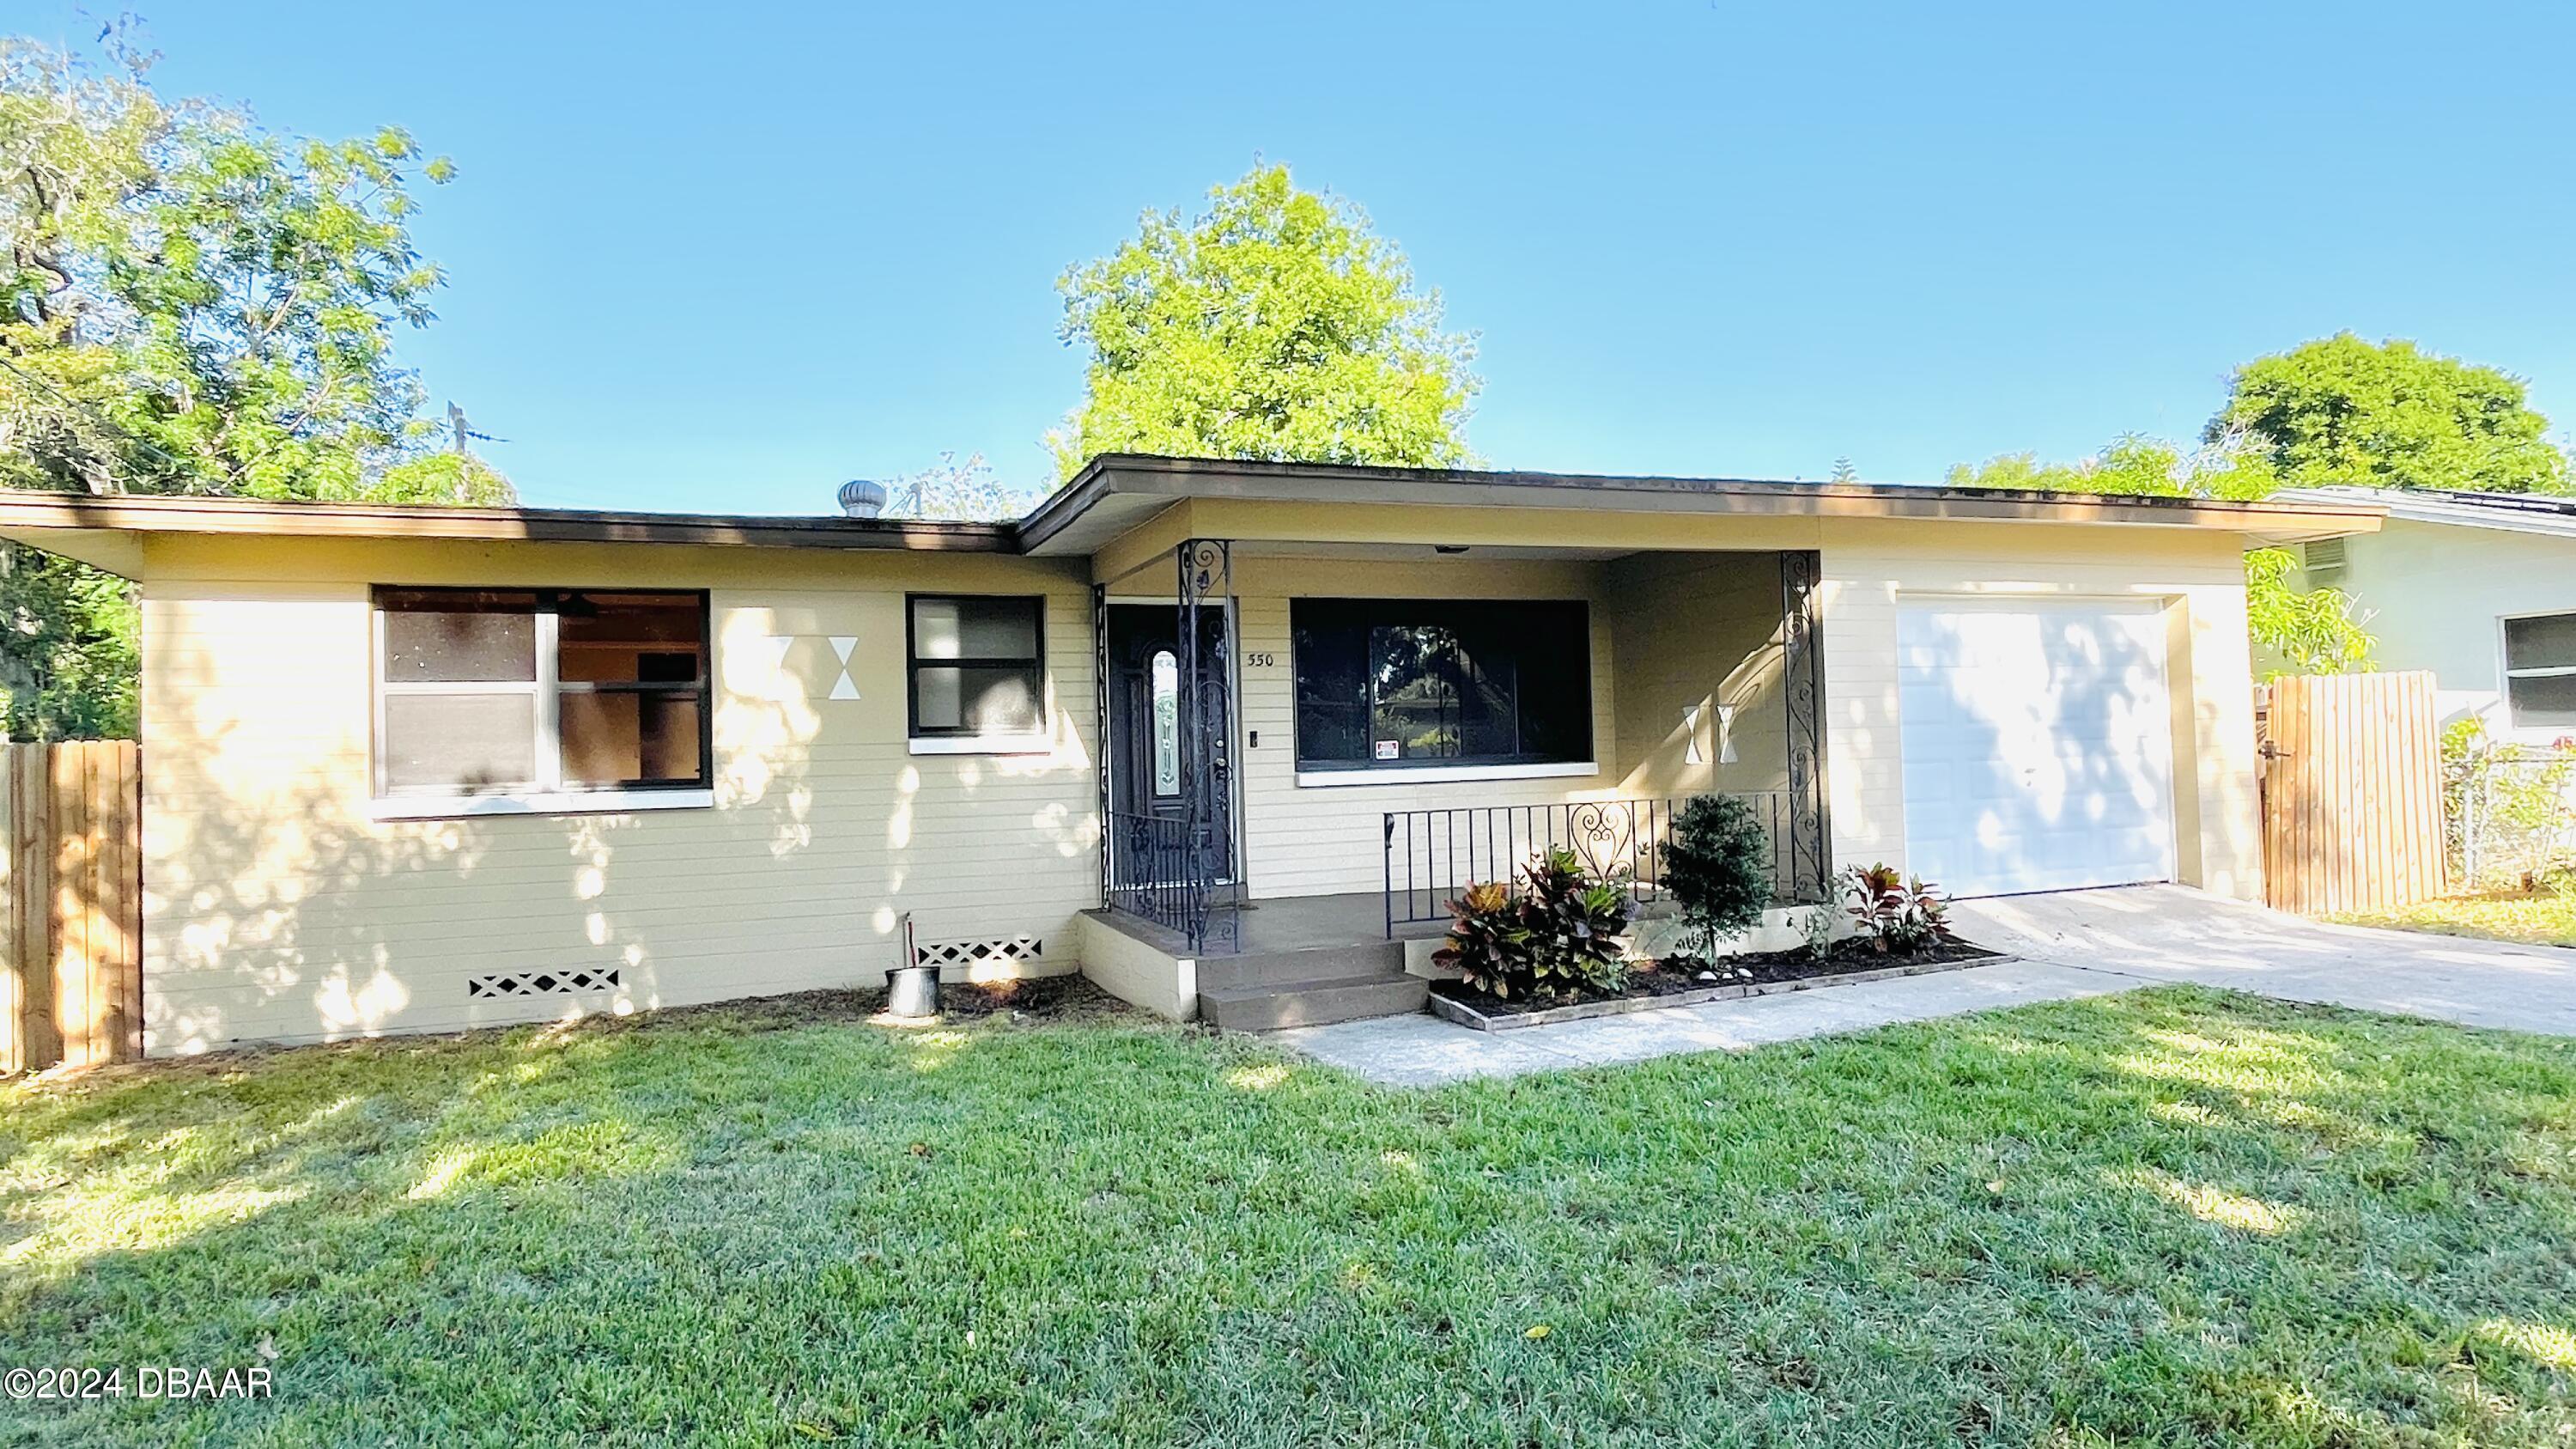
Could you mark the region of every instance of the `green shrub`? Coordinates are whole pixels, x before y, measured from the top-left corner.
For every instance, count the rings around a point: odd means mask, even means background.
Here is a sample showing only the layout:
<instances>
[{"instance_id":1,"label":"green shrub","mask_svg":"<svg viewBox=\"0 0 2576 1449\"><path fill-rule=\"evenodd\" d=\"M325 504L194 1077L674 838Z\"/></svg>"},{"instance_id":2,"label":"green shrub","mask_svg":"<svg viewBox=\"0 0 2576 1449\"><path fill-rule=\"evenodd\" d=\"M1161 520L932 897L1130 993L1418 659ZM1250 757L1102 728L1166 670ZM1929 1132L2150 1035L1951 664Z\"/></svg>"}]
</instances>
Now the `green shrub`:
<instances>
[{"instance_id":1,"label":"green shrub","mask_svg":"<svg viewBox=\"0 0 2576 1449\"><path fill-rule=\"evenodd\" d=\"M1773 893L1773 853L1769 834L1755 811L1740 798L1707 793L1690 799L1673 818L1670 839L1662 845L1662 885L1675 897L1686 932L1684 950L1704 960L1713 959L1721 942L1743 935L1759 923Z\"/></svg>"},{"instance_id":2,"label":"green shrub","mask_svg":"<svg viewBox=\"0 0 2576 1449\"><path fill-rule=\"evenodd\" d=\"M1946 920L1947 900L1918 877L1903 877L1894 867L1881 863L1867 868L1849 867L1838 876L1838 885L1861 935L1883 954L1912 955L1939 943L1955 939Z\"/></svg>"},{"instance_id":3,"label":"green shrub","mask_svg":"<svg viewBox=\"0 0 2576 1449\"><path fill-rule=\"evenodd\" d=\"M1632 912L1624 873L1603 877L1588 872L1576 852L1561 846L1546 852L1525 867L1519 892L1500 882L1472 884L1451 905L1453 925L1434 963L1459 970L1468 985L1502 999L1522 999L1567 992L1609 993L1625 987L1627 974L1622 941Z\"/></svg>"},{"instance_id":4,"label":"green shrub","mask_svg":"<svg viewBox=\"0 0 2576 1449\"><path fill-rule=\"evenodd\" d=\"M1821 963L1829 959L1834 941L1834 913L1826 906L1817 906L1805 911L1802 923L1803 945L1811 960Z\"/></svg>"},{"instance_id":5,"label":"green shrub","mask_svg":"<svg viewBox=\"0 0 2576 1449\"><path fill-rule=\"evenodd\" d=\"M2498 884L2532 886L2576 865L2576 806L2570 806L2569 786L2576 777L2576 741L2560 740L2547 748L2491 739L2482 720L2473 717L2455 721L2441 733L2446 833L2452 863L2462 884L2474 889Z\"/></svg>"}]
</instances>

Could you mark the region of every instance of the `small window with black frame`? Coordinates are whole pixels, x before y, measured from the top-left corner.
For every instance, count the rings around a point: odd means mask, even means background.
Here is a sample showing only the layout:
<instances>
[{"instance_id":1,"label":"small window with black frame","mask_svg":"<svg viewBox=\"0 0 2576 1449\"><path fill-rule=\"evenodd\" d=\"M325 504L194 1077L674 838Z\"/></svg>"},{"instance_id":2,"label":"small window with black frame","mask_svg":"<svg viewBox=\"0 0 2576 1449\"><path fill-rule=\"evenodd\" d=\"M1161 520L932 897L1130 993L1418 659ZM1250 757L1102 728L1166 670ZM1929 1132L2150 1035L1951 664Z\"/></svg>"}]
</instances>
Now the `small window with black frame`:
<instances>
[{"instance_id":1,"label":"small window with black frame","mask_svg":"<svg viewBox=\"0 0 2576 1449\"><path fill-rule=\"evenodd\" d=\"M921 739L1030 738L1043 732L1043 599L1035 596L915 595L907 597L909 734Z\"/></svg>"},{"instance_id":2,"label":"small window with black frame","mask_svg":"<svg viewBox=\"0 0 2576 1449\"><path fill-rule=\"evenodd\" d=\"M376 788L383 797L475 796L705 788L710 781L708 602L703 592L609 590L476 590L389 588L378 589Z\"/></svg>"},{"instance_id":3,"label":"small window with black frame","mask_svg":"<svg viewBox=\"0 0 2576 1449\"><path fill-rule=\"evenodd\" d=\"M2517 729L2555 730L2576 728L2576 612L2503 619L2506 692L2511 724Z\"/></svg>"},{"instance_id":4,"label":"small window with black frame","mask_svg":"<svg viewBox=\"0 0 2576 1449\"><path fill-rule=\"evenodd\" d=\"M1582 601L1363 600L1303 598L1291 600L1298 768L1309 771L1382 770L1447 766L1585 763L1592 757L1592 710L1588 609Z\"/></svg>"}]
</instances>

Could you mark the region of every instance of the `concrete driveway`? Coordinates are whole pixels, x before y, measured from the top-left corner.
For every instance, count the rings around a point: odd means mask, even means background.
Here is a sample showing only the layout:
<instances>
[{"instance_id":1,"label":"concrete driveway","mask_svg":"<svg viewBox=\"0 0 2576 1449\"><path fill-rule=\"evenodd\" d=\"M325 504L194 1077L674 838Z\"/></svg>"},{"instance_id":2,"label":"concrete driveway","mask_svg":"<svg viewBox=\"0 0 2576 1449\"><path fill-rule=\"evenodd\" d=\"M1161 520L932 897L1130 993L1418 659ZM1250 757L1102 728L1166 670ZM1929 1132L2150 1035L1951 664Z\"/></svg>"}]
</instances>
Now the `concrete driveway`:
<instances>
[{"instance_id":1,"label":"concrete driveway","mask_svg":"<svg viewBox=\"0 0 2576 1449\"><path fill-rule=\"evenodd\" d=\"M2576 1035L2576 950L2504 944L2430 934L2328 925L2176 886L2145 886L1966 901L1953 906L1954 927L1971 941L2028 959L2155 982L2188 981L2299 1000L2545 1033Z\"/></svg>"},{"instance_id":2,"label":"concrete driveway","mask_svg":"<svg viewBox=\"0 0 2576 1449\"><path fill-rule=\"evenodd\" d=\"M1385 1084L1419 1086L1468 1078L1637 1061L1682 1052L1725 1050L2044 1001L2107 994L2159 983L2193 982L2292 999L2537 1032L2576 1036L2576 950L2506 945L2433 935L2325 925L2176 886L2148 886L1975 900L1953 906L1954 924L1965 938L2018 959L1960 971L1653 1011L1498 1033L1478 1032L1423 1014L1272 1032L1278 1043Z\"/></svg>"}]
</instances>

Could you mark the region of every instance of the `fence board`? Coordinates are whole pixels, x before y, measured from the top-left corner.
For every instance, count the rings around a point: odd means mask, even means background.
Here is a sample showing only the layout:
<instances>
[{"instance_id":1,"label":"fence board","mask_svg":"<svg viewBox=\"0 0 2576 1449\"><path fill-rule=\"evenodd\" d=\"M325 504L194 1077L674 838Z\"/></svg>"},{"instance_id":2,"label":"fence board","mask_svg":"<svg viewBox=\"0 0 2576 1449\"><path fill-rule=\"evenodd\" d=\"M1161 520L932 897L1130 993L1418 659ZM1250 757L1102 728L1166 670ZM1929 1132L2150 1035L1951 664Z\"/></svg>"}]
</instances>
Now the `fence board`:
<instances>
[{"instance_id":1,"label":"fence board","mask_svg":"<svg viewBox=\"0 0 2576 1449\"><path fill-rule=\"evenodd\" d=\"M90 1066L139 1057L141 1051L139 753L130 741L90 741L53 744L9 744L0 766L0 841L5 841L5 862L0 862L0 960L7 983L0 990L0 1070L28 1071L55 1065Z\"/></svg>"},{"instance_id":2,"label":"fence board","mask_svg":"<svg viewBox=\"0 0 2576 1449\"><path fill-rule=\"evenodd\" d=\"M2432 675L2417 672L2289 678L2274 682L2264 717L2264 853L2268 900L2278 908L2312 915L2389 910L2441 893L2445 886L2440 759Z\"/></svg>"}]
</instances>

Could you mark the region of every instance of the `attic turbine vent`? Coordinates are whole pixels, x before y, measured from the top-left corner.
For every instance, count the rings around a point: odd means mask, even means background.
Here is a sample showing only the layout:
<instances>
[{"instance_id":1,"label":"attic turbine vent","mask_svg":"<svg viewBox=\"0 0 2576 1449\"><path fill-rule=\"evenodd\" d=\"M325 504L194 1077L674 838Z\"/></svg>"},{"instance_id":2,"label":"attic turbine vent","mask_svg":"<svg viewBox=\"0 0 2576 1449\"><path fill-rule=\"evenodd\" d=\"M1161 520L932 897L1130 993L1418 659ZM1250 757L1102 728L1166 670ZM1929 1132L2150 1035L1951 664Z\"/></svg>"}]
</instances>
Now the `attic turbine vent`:
<instances>
[{"instance_id":1,"label":"attic turbine vent","mask_svg":"<svg viewBox=\"0 0 2576 1449\"><path fill-rule=\"evenodd\" d=\"M837 493L837 500L844 514L853 518L874 518L880 516L888 500L887 490L881 485L865 479L853 479L841 485Z\"/></svg>"},{"instance_id":2,"label":"attic turbine vent","mask_svg":"<svg viewBox=\"0 0 2576 1449\"><path fill-rule=\"evenodd\" d=\"M2348 557L2346 540L2339 538L2308 541L2303 547L2303 563L2308 582L2313 586L2329 586L2339 583L2347 573Z\"/></svg>"}]
</instances>

